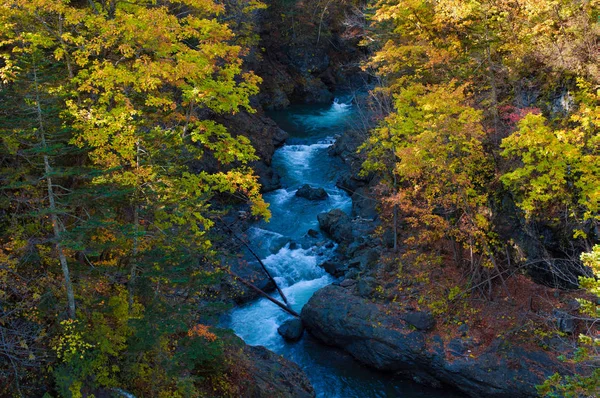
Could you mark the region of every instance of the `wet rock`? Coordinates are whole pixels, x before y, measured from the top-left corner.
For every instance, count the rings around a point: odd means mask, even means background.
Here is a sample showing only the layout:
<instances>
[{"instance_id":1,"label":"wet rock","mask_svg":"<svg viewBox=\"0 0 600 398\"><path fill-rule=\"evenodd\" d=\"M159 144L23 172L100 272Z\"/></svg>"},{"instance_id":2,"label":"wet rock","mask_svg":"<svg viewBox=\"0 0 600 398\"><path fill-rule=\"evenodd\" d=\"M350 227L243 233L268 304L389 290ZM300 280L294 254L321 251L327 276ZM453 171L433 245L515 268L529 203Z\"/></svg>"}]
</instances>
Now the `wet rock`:
<instances>
[{"instance_id":1,"label":"wet rock","mask_svg":"<svg viewBox=\"0 0 600 398\"><path fill-rule=\"evenodd\" d=\"M328 286L317 291L303 308L301 316L307 331L326 344L342 348L364 364L383 371L400 372L429 384L433 381L454 386L471 397L537 397L535 386L540 384L548 377L558 371L565 372L563 365L540 350L535 351L523 346L498 340L494 341L482 352L473 357L468 351L475 343L469 339L459 339L446 348L462 351L465 355L446 357L443 339L407 325L399 317L388 313L376 304L352 294L352 289L345 289L340 286ZM429 316L422 315L426 322Z\"/></svg>"},{"instance_id":2,"label":"wet rock","mask_svg":"<svg viewBox=\"0 0 600 398\"><path fill-rule=\"evenodd\" d=\"M298 365L272 352L261 346L250 346L244 345L243 352L247 358L248 363L253 364L247 370L249 378L248 389L242 396L252 398L265 397L298 398L308 398L315 397L315 392L307 377Z\"/></svg>"},{"instance_id":3,"label":"wet rock","mask_svg":"<svg viewBox=\"0 0 600 398\"><path fill-rule=\"evenodd\" d=\"M301 320L297 318L295 318L284 322L278 329L278 332L285 340L294 342L300 340L304 331L304 327Z\"/></svg>"},{"instance_id":4,"label":"wet rock","mask_svg":"<svg viewBox=\"0 0 600 398\"><path fill-rule=\"evenodd\" d=\"M269 249L270 254L274 254L278 252L289 243L291 243L291 241L289 237L284 236L280 236L270 240ZM256 246L256 247L260 247L262 245L258 244L257 245L254 241L250 242Z\"/></svg>"},{"instance_id":5,"label":"wet rock","mask_svg":"<svg viewBox=\"0 0 600 398\"><path fill-rule=\"evenodd\" d=\"M278 173L276 172L269 166L264 163L259 161L252 164L255 171L259 178L258 180L261 185L261 192L265 193L274 191L282 187L281 183L281 179Z\"/></svg>"},{"instance_id":6,"label":"wet rock","mask_svg":"<svg viewBox=\"0 0 600 398\"><path fill-rule=\"evenodd\" d=\"M313 238L318 238L319 236L319 232L313 229L309 229L307 233L307 235Z\"/></svg>"},{"instance_id":7,"label":"wet rock","mask_svg":"<svg viewBox=\"0 0 600 398\"><path fill-rule=\"evenodd\" d=\"M317 216L320 228L328 234L330 235L333 240L339 243L344 242L348 242L353 239L352 228L352 223L350 217L340 209L334 209L326 213L322 213Z\"/></svg>"},{"instance_id":8,"label":"wet rock","mask_svg":"<svg viewBox=\"0 0 600 398\"><path fill-rule=\"evenodd\" d=\"M347 280L353 280L358 278L359 276L359 271L356 269L350 269L345 273L344 278Z\"/></svg>"},{"instance_id":9,"label":"wet rock","mask_svg":"<svg viewBox=\"0 0 600 398\"><path fill-rule=\"evenodd\" d=\"M326 191L322 188L314 188L307 184L304 184L301 188L297 190L295 195L312 201L325 200L329 196Z\"/></svg>"},{"instance_id":10,"label":"wet rock","mask_svg":"<svg viewBox=\"0 0 600 398\"><path fill-rule=\"evenodd\" d=\"M416 312L410 312L402 315L402 319L408 323L416 328L416 329L425 331L433 329L436 323L435 319L431 313L422 311Z\"/></svg>"},{"instance_id":11,"label":"wet rock","mask_svg":"<svg viewBox=\"0 0 600 398\"><path fill-rule=\"evenodd\" d=\"M285 131L280 128L274 131L272 139L273 141L273 146L278 147L282 146L289 137L289 134Z\"/></svg>"},{"instance_id":12,"label":"wet rock","mask_svg":"<svg viewBox=\"0 0 600 398\"><path fill-rule=\"evenodd\" d=\"M290 242L288 246L289 250L295 250L299 248L299 247L298 243L294 241L290 241Z\"/></svg>"},{"instance_id":13,"label":"wet rock","mask_svg":"<svg viewBox=\"0 0 600 398\"><path fill-rule=\"evenodd\" d=\"M361 166L363 160L357 152L358 147L364 142L364 136L359 130L348 130L337 139L334 144L330 147L329 152L332 156L340 157L345 163L349 165L358 172ZM371 181L371 176L362 177L356 174L351 177L356 181L360 181L364 183L358 185L366 185L366 182ZM346 180L350 183L347 187L353 192L349 192L352 194L357 187L353 185L352 181Z\"/></svg>"},{"instance_id":14,"label":"wet rock","mask_svg":"<svg viewBox=\"0 0 600 398\"><path fill-rule=\"evenodd\" d=\"M343 276L348 269L348 267L341 263L335 261L329 260L327 261L326 261L320 265L325 271L335 277L338 277Z\"/></svg>"}]
</instances>

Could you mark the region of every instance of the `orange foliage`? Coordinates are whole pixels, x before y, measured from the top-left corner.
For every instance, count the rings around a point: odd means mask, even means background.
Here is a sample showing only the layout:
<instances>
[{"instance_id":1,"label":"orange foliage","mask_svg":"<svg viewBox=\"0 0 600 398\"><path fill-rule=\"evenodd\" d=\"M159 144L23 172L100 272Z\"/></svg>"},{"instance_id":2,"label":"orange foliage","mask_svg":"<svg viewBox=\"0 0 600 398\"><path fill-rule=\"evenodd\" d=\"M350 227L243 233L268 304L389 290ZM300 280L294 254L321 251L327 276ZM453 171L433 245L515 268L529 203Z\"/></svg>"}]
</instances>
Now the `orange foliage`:
<instances>
[{"instance_id":1,"label":"orange foliage","mask_svg":"<svg viewBox=\"0 0 600 398\"><path fill-rule=\"evenodd\" d=\"M188 336L191 337L201 337L211 342L213 342L217 340L217 336L213 333L209 331L209 327L205 325L199 324L197 324L188 331Z\"/></svg>"}]
</instances>

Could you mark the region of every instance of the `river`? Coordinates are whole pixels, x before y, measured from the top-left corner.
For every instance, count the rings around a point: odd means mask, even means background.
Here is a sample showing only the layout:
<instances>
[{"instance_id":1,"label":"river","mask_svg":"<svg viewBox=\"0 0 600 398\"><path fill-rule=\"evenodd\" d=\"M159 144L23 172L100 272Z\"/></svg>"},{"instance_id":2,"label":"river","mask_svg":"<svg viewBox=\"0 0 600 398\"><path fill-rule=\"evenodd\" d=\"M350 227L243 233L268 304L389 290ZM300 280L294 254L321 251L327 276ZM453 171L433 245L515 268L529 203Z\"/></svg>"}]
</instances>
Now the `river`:
<instances>
[{"instance_id":1,"label":"river","mask_svg":"<svg viewBox=\"0 0 600 398\"><path fill-rule=\"evenodd\" d=\"M352 105L349 97L342 96L329 106L301 105L292 106L284 111L273 112L269 115L291 135L286 144L275 152L272 166L281 175L283 188L265 195L273 216L269 223L257 223L248 232L250 242L277 281L295 310L299 312L315 291L335 281L319 265L334 253L335 245L323 235L313 239L307 235L309 229L319 230L317 219L319 213L338 208L350 214L352 201L347 194L335 186L336 179L347 170L340 159L328 156L328 148L333 142L336 135L342 134L358 115ZM291 317L266 299L260 299L232 310L228 320L228 326L249 345L261 345L295 362L305 371L314 387L318 397L368 398L373 397L456 397L454 394L421 386L410 381L371 370L359 364L348 355L339 350L322 345L307 333L298 343L286 343L277 332L278 326ZM309 184L313 187L323 187L330 196L325 201L311 201L295 196L296 189L305 184Z\"/></svg>"}]
</instances>

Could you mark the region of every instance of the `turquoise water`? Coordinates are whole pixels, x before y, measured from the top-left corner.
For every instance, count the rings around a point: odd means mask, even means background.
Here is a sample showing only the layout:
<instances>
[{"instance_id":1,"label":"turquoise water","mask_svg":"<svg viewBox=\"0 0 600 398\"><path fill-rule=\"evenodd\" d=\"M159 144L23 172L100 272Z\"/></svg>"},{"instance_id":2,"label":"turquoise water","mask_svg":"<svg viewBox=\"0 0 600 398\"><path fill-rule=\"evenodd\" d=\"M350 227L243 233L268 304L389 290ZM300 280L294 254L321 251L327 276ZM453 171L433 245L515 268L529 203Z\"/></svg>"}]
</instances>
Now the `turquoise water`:
<instances>
[{"instance_id":1,"label":"turquoise water","mask_svg":"<svg viewBox=\"0 0 600 398\"><path fill-rule=\"evenodd\" d=\"M249 241L256 249L284 292L294 309L299 312L315 291L335 280L318 266L332 255L335 249L326 237L311 238L306 235L309 229L318 230L317 214L337 207L350 214L351 201L347 194L335 186L336 179L347 170L341 161L328 155L328 149L337 134L341 134L353 121L357 114L348 100L342 97L329 106L300 105L269 114L290 136L288 143L277 151L273 159L273 166L282 177L283 188L265 195L265 199L269 202L272 215L271 223L259 223L251 228L248 234ZM319 397L367 398L372 397L453 397L457 395L420 386L409 381L371 370L359 364L348 355L336 349L322 345L307 333L299 343L286 343L277 332L277 327L291 317L266 299L260 299L231 311L228 326L249 345L261 345L295 362L306 372ZM323 187L329 194L328 200L312 202L295 196L296 189L307 183L314 187ZM289 240L297 243L290 247Z\"/></svg>"}]
</instances>

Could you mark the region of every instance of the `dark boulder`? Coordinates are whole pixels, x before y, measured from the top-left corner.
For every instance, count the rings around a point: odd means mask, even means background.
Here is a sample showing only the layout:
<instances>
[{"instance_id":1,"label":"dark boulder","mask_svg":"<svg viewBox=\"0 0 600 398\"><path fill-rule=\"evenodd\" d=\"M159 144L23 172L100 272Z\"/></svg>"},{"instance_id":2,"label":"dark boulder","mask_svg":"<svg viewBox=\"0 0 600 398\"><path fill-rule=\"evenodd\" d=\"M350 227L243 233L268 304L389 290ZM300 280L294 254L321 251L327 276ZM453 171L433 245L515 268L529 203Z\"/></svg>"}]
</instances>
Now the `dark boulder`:
<instances>
[{"instance_id":1,"label":"dark boulder","mask_svg":"<svg viewBox=\"0 0 600 398\"><path fill-rule=\"evenodd\" d=\"M562 364L541 350L532 350L518 344L496 340L476 356L470 355L469 350L475 343L469 339L458 339L446 347L441 337L414 328L398 316L387 313L376 304L352 294L352 289L331 285L317 291L304 307L301 315L305 326L310 333L326 344L342 348L361 362L379 370L404 373L429 384L436 381L440 384L452 385L472 397L536 397L537 393L535 386L541 384L548 377L556 372L565 372ZM422 315L423 320L427 320L428 316Z\"/></svg>"},{"instance_id":2,"label":"dark boulder","mask_svg":"<svg viewBox=\"0 0 600 398\"><path fill-rule=\"evenodd\" d=\"M304 327L301 320L297 318L289 320L285 322L278 328L278 332L285 340L294 342L300 340L304 331Z\"/></svg>"},{"instance_id":3,"label":"dark boulder","mask_svg":"<svg viewBox=\"0 0 600 398\"><path fill-rule=\"evenodd\" d=\"M349 242L353 239L352 226L352 222L349 216L340 209L334 209L326 213L322 213L317 216L320 228L328 234L330 235L333 240L339 243L344 242Z\"/></svg>"},{"instance_id":4,"label":"dark boulder","mask_svg":"<svg viewBox=\"0 0 600 398\"><path fill-rule=\"evenodd\" d=\"M339 277L344 275L348 268L347 266L339 262L331 260L327 260L329 261L326 261L320 265L325 271L335 277Z\"/></svg>"},{"instance_id":5,"label":"dark boulder","mask_svg":"<svg viewBox=\"0 0 600 398\"><path fill-rule=\"evenodd\" d=\"M314 201L321 200L325 200L329 196L326 191L322 188L314 188L307 184L304 184L301 188L297 190L295 195L306 199Z\"/></svg>"},{"instance_id":6,"label":"dark boulder","mask_svg":"<svg viewBox=\"0 0 600 398\"><path fill-rule=\"evenodd\" d=\"M435 319L431 313L422 311L416 312L410 312L403 315L402 319L419 330L423 330L425 331L433 329L436 323Z\"/></svg>"},{"instance_id":7,"label":"dark boulder","mask_svg":"<svg viewBox=\"0 0 600 398\"><path fill-rule=\"evenodd\" d=\"M556 320L557 327L561 332L569 334L573 334L575 331L575 317L565 312L557 310L553 310L553 314Z\"/></svg>"}]
</instances>

